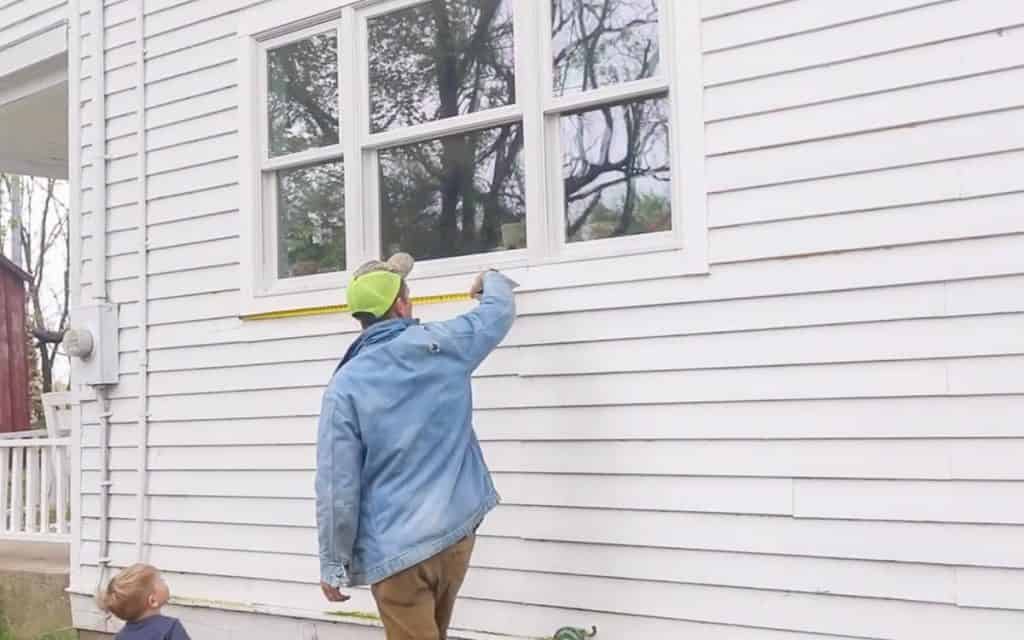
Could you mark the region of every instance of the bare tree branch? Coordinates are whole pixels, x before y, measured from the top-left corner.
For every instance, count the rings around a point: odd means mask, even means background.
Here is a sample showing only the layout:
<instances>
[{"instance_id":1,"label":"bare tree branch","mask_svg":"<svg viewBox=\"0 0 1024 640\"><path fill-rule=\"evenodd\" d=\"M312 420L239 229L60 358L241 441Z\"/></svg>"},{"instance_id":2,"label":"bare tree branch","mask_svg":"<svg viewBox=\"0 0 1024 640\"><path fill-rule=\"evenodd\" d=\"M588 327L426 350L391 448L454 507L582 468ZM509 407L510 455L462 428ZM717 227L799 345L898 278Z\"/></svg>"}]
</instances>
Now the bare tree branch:
<instances>
[{"instance_id":1,"label":"bare tree branch","mask_svg":"<svg viewBox=\"0 0 1024 640\"><path fill-rule=\"evenodd\" d=\"M26 296L28 328L38 354L39 374L42 380L42 392L52 391L54 386L54 364L59 352L58 347L68 326L69 303L70 241L68 230L67 207L56 195L57 180L51 179L41 180L33 178L22 181L23 208L20 229L14 241L19 243L24 257L24 268L29 274ZM47 274L51 266L54 247L62 241L65 248L62 291L57 291L47 281ZM9 193L14 183L10 176L0 175L0 183Z\"/></svg>"}]
</instances>

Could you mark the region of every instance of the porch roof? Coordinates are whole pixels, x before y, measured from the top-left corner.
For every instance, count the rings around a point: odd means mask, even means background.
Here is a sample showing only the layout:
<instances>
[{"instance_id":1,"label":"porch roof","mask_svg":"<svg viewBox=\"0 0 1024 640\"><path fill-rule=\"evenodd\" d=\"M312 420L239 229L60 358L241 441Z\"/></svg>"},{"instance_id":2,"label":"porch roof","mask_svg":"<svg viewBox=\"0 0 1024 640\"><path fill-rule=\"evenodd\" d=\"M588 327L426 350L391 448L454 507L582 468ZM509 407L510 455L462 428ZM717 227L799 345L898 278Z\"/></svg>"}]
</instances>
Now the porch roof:
<instances>
[{"instance_id":1,"label":"porch roof","mask_svg":"<svg viewBox=\"0 0 1024 640\"><path fill-rule=\"evenodd\" d=\"M68 88L67 65L67 24L62 21L46 29L18 41L0 46L0 172L64 179L68 177Z\"/></svg>"}]
</instances>

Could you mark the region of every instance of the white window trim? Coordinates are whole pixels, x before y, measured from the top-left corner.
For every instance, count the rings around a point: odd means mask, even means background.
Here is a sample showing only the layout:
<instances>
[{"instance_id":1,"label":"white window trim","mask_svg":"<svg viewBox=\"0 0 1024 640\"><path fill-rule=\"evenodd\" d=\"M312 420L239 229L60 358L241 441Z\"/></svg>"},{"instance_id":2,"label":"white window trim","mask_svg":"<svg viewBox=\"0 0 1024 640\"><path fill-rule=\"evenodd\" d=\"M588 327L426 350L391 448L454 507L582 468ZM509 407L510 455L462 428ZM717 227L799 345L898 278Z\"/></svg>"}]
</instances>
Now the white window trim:
<instances>
[{"instance_id":1,"label":"white window trim","mask_svg":"<svg viewBox=\"0 0 1024 640\"><path fill-rule=\"evenodd\" d=\"M366 18L417 4L424 0L273 0L269 4L245 11L239 30L241 185L243 221L242 315L293 308L331 305L342 300L349 272L278 279L268 271L266 242L277 242L263 207L263 171L341 155L345 158L347 267L352 270L364 260L379 257L376 149L435 138L451 132L521 121L526 130L522 159L526 175L527 249L419 262L413 275L414 295L431 295L465 289L466 275L487 267L502 268L522 284L521 292L708 273L708 265L702 60L698 3L687 0L659 0L662 76L561 98L553 98L549 38L524 11L514 11L515 61L517 72L517 104L371 135L365 105L359 104L369 82L365 57ZM663 94L667 91L670 103L670 159L672 174L672 231L573 243L565 242L557 113L614 100ZM263 59L266 41L300 39L299 32L329 31L331 22L338 28L341 88L341 144L329 150L320 149L264 161L265 100ZM549 20L550 5L542 1L542 20ZM519 70L540 68L544 73L521 74ZM360 35L354 42L345 35L354 31ZM536 0L513 0L533 6ZM350 91L353 79L361 85ZM558 215L529 214L556 211Z\"/></svg>"},{"instance_id":2,"label":"white window trim","mask_svg":"<svg viewBox=\"0 0 1024 640\"><path fill-rule=\"evenodd\" d=\"M345 147L341 143L273 157L269 153L270 143L267 128L266 108L259 108L255 115L259 125L253 133L259 141L258 162L259 167L258 184L258 216L262 231L259 238L259 258L256 262L258 283L268 283L258 295L269 296L296 292L329 288L336 282L336 274L332 273L311 275L298 278L281 279L276 276L279 232L277 216L271 215L265 208L266 203L276 202L278 185L273 172L333 160L344 160ZM268 50L303 40L312 36L334 31L340 46L342 27L340 19L334 18L297 30L263 40L257 51L257 93L264 101L268 93L266 69ZM346 243L350 242L346 233Z\"/></svg>"}]
</instances>

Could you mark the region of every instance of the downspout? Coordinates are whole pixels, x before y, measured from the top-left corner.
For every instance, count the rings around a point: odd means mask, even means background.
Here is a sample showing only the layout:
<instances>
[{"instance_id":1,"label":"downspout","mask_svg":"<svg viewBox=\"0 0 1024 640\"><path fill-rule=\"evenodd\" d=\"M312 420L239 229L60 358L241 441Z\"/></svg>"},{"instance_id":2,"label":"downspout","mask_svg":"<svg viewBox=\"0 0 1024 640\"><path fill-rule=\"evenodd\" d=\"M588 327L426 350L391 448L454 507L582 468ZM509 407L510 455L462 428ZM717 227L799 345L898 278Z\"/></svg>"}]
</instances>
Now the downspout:
<instances>
[{"instance_id":1,"label":"downspout","mask_svg":"<svg viewBox=\"0 0 1024 640\"><path fill-rule=\"evenodd\" d=\"M92 73L94 86L92 127L94 135L92 139L94 184L93 223L91 237L93 245L94 277L92 284L92 296L98 304L107 300L107 271L106 264L107 242L106 144L105 71L105 39L104 0L93 0L91 11L93 19L91 34L93 47ZM110 561L109 554L109 538L111 485L109 458L110 428L110 404L106 385L95 386L96 398L99 404L100 481L99 486L100 498L98 568L98 591L103 587Z\"/></svg>"},{"instance_id":2,"label":"downspout","mask_svg":"<svg viewBox=\"0 0 1024 640\"><path fill-rule=\"evenodd\" d=\"M148 195L146 115L146 60L145 37L145 0L137 0L136 7L137 50L136 67L137 120L138 205L139 213L138 228L139 282L138 323L139 333L138 356L138 443L136 511L136 559L140 562L144 561L145 545L146 503L148 479L148 368Z\"/></svg>"}]
</instances>

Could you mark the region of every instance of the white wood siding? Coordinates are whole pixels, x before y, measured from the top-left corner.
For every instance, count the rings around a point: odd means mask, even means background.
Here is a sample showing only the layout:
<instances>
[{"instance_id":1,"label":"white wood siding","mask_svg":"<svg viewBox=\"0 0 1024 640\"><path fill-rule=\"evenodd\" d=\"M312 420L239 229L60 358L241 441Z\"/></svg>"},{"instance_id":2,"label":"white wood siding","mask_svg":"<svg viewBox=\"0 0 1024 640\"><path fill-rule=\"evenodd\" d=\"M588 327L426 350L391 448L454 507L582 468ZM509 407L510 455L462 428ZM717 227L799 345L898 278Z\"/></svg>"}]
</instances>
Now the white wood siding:
<instances>
[{"instance_id":1,"label":"white wood siding","mask_svg":"<svg viewBox=\"0 0 1024 640\"><path fill-rule=\"evenodd\" d=\"M13 56L18 53L28 53L27 49L15 49L19 44L24 43L62 23L68 16L68 0L0 0L0 56ZM38 60L29 60L26 62L35 62ZM10 47L11 51L3 52Z\"/></svg>"},{"instance_id":2,"label":"white wood siding","mask_svg":"<svg viewBox=\"0 0 1024 640\"><path fill-rule=\"evenodd\" d=\"M1001 0L834 1L702 0L711 275L525 294L513 334L481 369L476 382L477 428L505 503L487 520L455 623L462 628L540 637L563 625L599 625L601 638L859 639L1017 639L1024 622L1024 145L1024 3ZM222 602L263 603L320 614L312 492L315 425L322 385L355 332L345 318L321 317L250 323L239 321L240 210L236 79L238 12L257 0L146 0L146 66L150 268L148 301L138 292L137 126L133 2L109 2L105 13L107 109L108 275L111 298L122 304L122 383L113 392L112 556L116 565L133 560L138 304L149 304L151 424L149 554L181 596ZM91 591L96 572L99 503L96 405L83 405L81 591ZM83 296L90 285L92 75L98 72L89 55L95 15L82 21ZM427 321L458 312L453 306L423 308ZM373 611L367 592L356 592L354 609Z\"/></svg>"}]
</instances>

